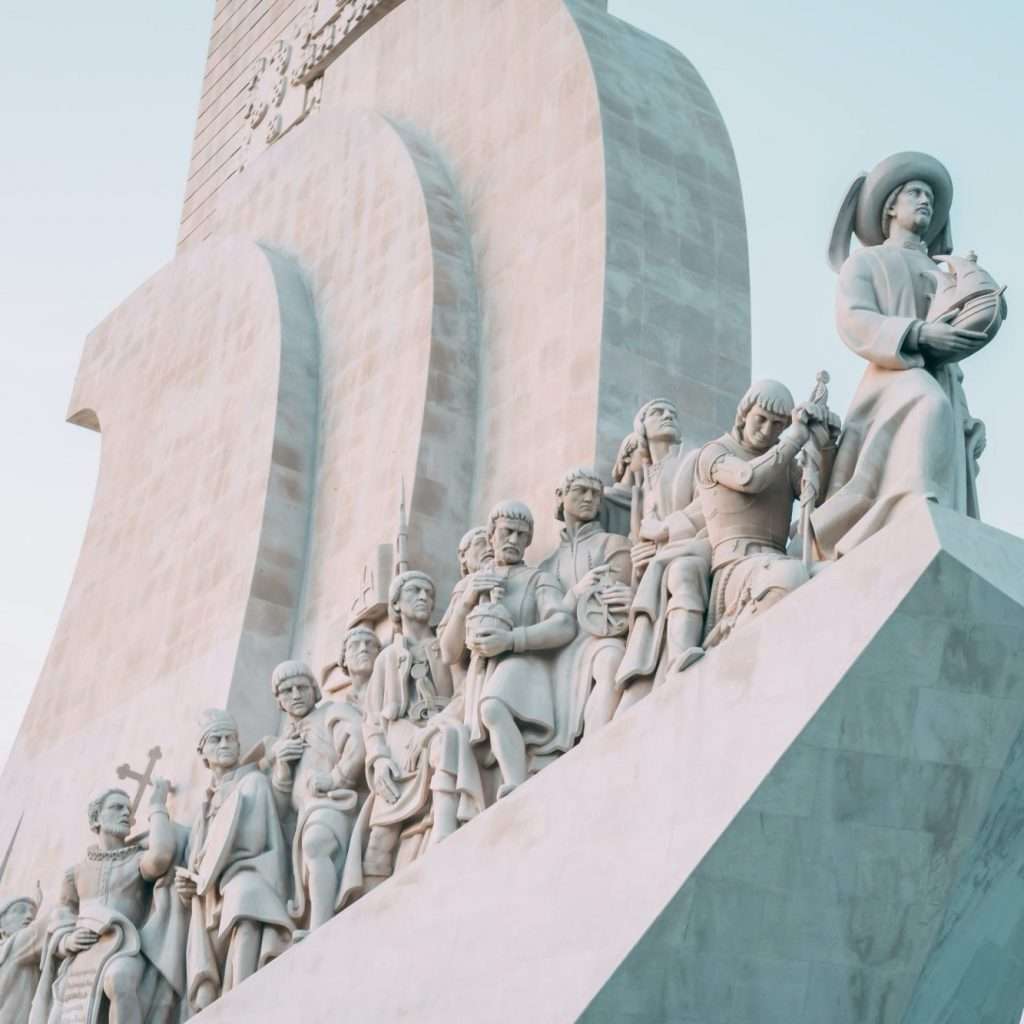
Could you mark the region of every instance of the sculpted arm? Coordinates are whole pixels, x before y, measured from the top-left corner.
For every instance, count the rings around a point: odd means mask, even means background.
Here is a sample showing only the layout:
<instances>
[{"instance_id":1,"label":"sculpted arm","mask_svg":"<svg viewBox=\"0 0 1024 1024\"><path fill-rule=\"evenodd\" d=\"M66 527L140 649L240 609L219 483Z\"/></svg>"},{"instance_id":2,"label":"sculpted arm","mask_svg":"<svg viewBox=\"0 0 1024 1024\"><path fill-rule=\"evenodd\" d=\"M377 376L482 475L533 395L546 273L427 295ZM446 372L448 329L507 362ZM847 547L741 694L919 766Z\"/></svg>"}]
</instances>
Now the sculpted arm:
<instances>
[{"instance_id":1,"label":"sculpted arm","mask_svg":"<svg viewBox=\"0 0 1024 1024\"><path fill-rule=\"evenodd\" d=\"M455 665L461 661L466 650L465 641L465 624L468 611L464 606L462 599L464 588L453 593L449 608L444 617L444 628L438 630L438 637L442 659L447 665Z\"/></svg>"},{"instance_id":2,"label":"sculpted arm","mask_svg":"<svg viewBox=\"0 0 1024 1024\"><path fill-rule=\"evenodd\" d=\"M143 878L152 881L163 876L173 864L177 846L177 837L166 807L166 801L170 786L168 780L156 778L153 782L153 787L149 803L149 846L140 859L140 872Z\"/></svg>"},{"instance_id":3,"label":"sculpted arm","mask_svg":"<svg viewBox=\"0 0 1024 1024\"><path fill-rule=\"evenodd\" d=\"M783 432L777 444L762 455L750 461L745 461L730 454L723 449L709 446L701 454L701 476L710 483L716 483L734 491L751 494L760 493L777 478L780 470L787 472L797 453L807 441L808 431L806 427L793 424Z\"/></svg>"},{"instance_id":4,"label":"sculpted arm","mask_svg":"<svg viewBox=\"0 0 1024 1024\"><path fill-rule=\"evenodd\" d=\"M538 585L537 592L538 610L541 621L530 626L513 629L514 643L513 650L517 652L552 649L564 646L575 637L577 629L576 621L564 610L563 599L560 589L554 581L547 583L542 580Z\"/></svg>"},{"instance_id":5,"label":"sculpted arm","mask_svg":"<svg viewBox=\"0 0 1024 1024\"><path fill-rule=\"evenodd\" d=\"M364 771L367 751L362 725L354 722L339 720L334 726L333 737L338 755L338 760L332 772L332 778L340 788L357 789L359 780Z\"/></svg>"}]
</instances>

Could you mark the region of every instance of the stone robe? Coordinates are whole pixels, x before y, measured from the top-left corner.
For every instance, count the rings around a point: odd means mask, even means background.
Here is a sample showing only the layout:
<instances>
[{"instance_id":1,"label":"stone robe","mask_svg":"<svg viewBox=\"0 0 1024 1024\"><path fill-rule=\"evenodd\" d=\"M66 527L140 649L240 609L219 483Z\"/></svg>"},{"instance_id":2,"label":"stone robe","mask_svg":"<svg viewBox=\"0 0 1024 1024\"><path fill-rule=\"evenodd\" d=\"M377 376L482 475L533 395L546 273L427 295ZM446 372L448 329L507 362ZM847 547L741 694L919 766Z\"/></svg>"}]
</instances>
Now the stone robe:
<instances>
[{"instance_id":1,"label":"stone robe","mask_svg":"<svg viewBox=\"0 0 1024 1024\"><path fill-rule=\"evenodd\" d=\"M482 658L474 654L467 672L465 688L465 720L473 743L480 746L480 756L485 764L494 764L494 757L487 744L488 733L480 715L480 704L484 699L493 698L502 701L516 719L525 742L531 771L537 770L553 757L547 756L557 744L553 674L557 650L518 653L506 652L494 658ZM482 571L503 575L504 596L501 603L510 614L515 627L529 627L563 611L564 591L551 574L523 564L507 567L489 567Z\"/></svg>"},{"instance_id":2,"label":"stone robe","mask_svg":"<svg viewBox=\"0 0 1024 1024\"><path fill-rule=\"evenodd\" d=\"M686 452L677 446L669 455L648 468L643 498L643 516L656 518L667 524L669 536L648 564L639 582L630 613L630 629L625 654L617 675L617 684L624 688L639 680L653 679L664 665L665 631L670 607L703 614L707 606L710 553L702 513L695 486L695 472L698 450ZM678 586L679 593L670 593L668 573L672 563L682 559L690 560L691 571L686 574L686 586Z\"/></svg>"},{"instance_id":3,"label":"stone robe","mask_svg":"<svg viewBox=\"0 0 1024 1024\"><path fill-rule=\"evenodd\" d=\"M184 954L188 917L173 887L173 868L159 879L149 880L145 867L146 845L144 841L112 852L91 847L85 860L65 873L53 926L42 960L42 973L29 1020L34 1024L61 1024L65 1016L65 1006L73 1000L71 975L81 954L62 958L58 943L81 923L98 931L98 919L109 918L115 930L104 933L112 954L96 977L93 986L97 996L102 990L104 972L118 956L137 955L143 958L144 968L138 992L146 1024L171 1024L179 1019L179 1008L186 989ZM83 1024L95 1024L106 1019L106 999L97 1000L98 1013ZM178 849L184 849L184 833L182 829Z\"/></svg>"},{"instance_id":4,"label":"stone robe","mask_svg":"<svg viewBox=\"0 0 1024 1024\"><path fill-rule=\"evenodd\" d=\"M46 923L38 918L27 925L0 941L0 1024L28 1024L32 1002L40 977L40 961L45 943Z\"/></svg>"},{"instance_id":5,"label":"stone robe","mask_svg":"<svg viewBox=\"0 0 1024 1024\"><path fill-rule=\"evenodd\" d=\"M268 779L253 765L243 765L225 774L219 781L214 778L194 822L187 855L188 870L200 879L198 895L193 898L187 948L188 994L191 1006L201 981L211 981L221 995L237 983L227 969L235 926L245 918L264 925L258 966L263 966L283 951L291 938L292 922L285 905L288 882L288 851Z\"/></svg>"},{"instance_id":6,"label":"stone robe","mask_svg":"<svg viewBox=\"0 0 1024 1024\"><path fill-rule=\"evenodd\" d=\"M981 424L969 415L958 362L929 367L916 348L916 335L936 289L936 266L921 247L906 247L889 240L881 245L858 250L844 263L839 280L836 317L839 334L846 345L869 363L852 401L833 468L825 502L811 515L815 536L826 558L844 555L897 517L909 503L924 498L977 518L976 461L972 446Z\"/></svg>"},{"instance_id":7,"label":"stone robe","mask_svg":"<svg viewBox=\"0 0 1024 1024\"><path fill-rule=\"evenodd\" d=\"M399 767L399 799L392 805L373 794L369 827L401 827L404 840L417 835L416 852L425 849L432 823L431 812L432 792L442 786L458 795L458 820L465 823L483 810L483 795L479 769L463 723L463 695L455 690L451 673L441 658L438 641L432 637L423 647L430 674L419 680L412 678L413 659L407 639L399 632L377 659L367 693L364 730L368 773L372 776L372 765L379 757L388 757ZM427 729L437 730L435 736L422 747L410 765L410 755Z\"/></svg>"},{"instance_id":8,"label":"stone robe","mask_svg":"<svg viewBox=\"0 0 1024 1024\"><path fill-rule=\"evenodd\" d=\"M306 742L302 757L291 766L291 783L284 789L275 777L271 780L286 841L290 841L291 851L293 897L287 908L295 922L305 923L307 914L306 869L302 838L307 828L315 825L329 830L337 840L338 848L334 865L340 882L345 871L354 869L346 866L351 836L360 804L366 793L364 781L365 754L362 714L354 703L345 700L322 702L301 720L286 720L281 736L299 736ZM312 778L319 774L330 775L333 786L326 797L314 796L311 789ZM278 738L269 738L263 742L268 752Z\"/></svg>"},{"instance_id":9,"label":"stone robe","mask_svg":"<svg viewBox=\"0 0 1024 1024\"><path fill-rule=\"evenodd\" d=\"M598 657L612 658L616 667L626 649L624 637L597 637L581 629L567 646L558 650L553 673L555 735L541 748L540 753L568 751L583 732L585 707L593 685L594 665ZM559 545L537 568L551 575L567 594L591 569L610 564L611 570L608 582L629 584L632 571L629 540L622 535L604 532L599 522L593 521L579 526L573 534L563 528Z\"/></svg>"}]
</instances>

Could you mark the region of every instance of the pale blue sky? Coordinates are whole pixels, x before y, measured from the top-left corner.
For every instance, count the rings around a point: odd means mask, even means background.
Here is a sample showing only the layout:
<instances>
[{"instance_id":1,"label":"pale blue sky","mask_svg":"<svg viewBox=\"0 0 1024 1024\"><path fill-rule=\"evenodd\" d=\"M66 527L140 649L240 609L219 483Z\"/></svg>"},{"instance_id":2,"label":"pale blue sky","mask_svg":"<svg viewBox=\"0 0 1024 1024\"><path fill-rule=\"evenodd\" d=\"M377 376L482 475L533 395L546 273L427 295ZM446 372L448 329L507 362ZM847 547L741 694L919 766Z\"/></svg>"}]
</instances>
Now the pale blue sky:
<instances>
[{"instance_id":1,"label":"pale blue sky","mask_svg":"<svg viewBox=\"0 0 1024 1024\"><path fill-rule=\"evenodd\" d=\"M897 149L928 149L948 164L957 187L953 216L957 249L973 248L1009 290L1011 316L996 343L965 366L972 410L988 422L990 442L980 483L985 519L1024 535L1016 425L1024 368L1017 286L1024 292L1024 265L1018 247L1024 229L1021 41L1024 37L1024 5L1014 2L894 4L889 0L863 0L855 5L819 2L694 4L676 0L611 0L611 11L679 47L704 75L726 119L737 154L746 202L751 261L755 376L779 376L801 397L821 367L833 372L833 405L843 412L859 376L860 364L837 342L832 322L834 278L823 257L835 209L853 175ZM212 10L212 0L104 0L103 4L21 5L3 15L10 46L0 67L0 100L4 137L0 173L0 363L4 384L0 431L6 485L0 517L0 654L6 672L0 695L0 764L4 760L57 622L88 515L98 462L99 436L62 422L84 335L173 254Z\"/></svg>"}]
</instances>

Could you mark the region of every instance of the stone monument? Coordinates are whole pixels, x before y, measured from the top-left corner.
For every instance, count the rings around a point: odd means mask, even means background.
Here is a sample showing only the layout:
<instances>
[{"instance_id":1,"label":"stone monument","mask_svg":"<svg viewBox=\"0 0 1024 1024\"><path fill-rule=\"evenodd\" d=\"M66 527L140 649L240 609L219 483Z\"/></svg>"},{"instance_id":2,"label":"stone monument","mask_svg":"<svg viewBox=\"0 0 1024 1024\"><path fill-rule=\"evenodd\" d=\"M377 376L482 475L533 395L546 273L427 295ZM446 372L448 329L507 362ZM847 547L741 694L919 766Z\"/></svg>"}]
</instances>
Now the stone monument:
<instances>
[{"instance_id":1,"label":"stone monument","mask_svg":"<svg viewBox=\"0 0 1024 1024\"><path fill-rule=\"evenodd\" d=\"M856 179L840 208L828 255L839 275L837 336L867 362L863 384L843 420L828 408L826 371L802 404L779 381L750 382L747 248L739 182L726 128L700 76L681 55L608 14L600 0L218 0L177 255L87 337L68 418L104 437L95 503L67 605L1 785L0 1022L18 1024L369 1020L857 1024L1009 1021L1024 1001L1021 817L1024 813L1024 542L979 524L973 481L986 433L965 405L960 362L994 339L1008 313L1003 291L972 255L951 252L952 178L934 156L900 152ZM82 856L84 806L97 842ZM41 913L36 879L57 905Z\"/></svg>"}]
</instances>

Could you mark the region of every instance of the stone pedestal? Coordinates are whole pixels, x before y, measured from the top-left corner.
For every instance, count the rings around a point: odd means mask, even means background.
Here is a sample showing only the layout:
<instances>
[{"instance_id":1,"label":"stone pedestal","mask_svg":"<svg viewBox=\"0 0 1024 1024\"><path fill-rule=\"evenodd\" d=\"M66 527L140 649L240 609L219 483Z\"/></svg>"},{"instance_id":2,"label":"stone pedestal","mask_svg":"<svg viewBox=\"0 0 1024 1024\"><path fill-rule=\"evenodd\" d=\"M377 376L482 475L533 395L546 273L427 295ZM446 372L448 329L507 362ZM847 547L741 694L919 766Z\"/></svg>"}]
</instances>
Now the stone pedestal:
<instances>
[{"instance_id":1,"label":"stone pedestal","mask_svg":"<svg viewBox=\"0 0 1024 1024\"><path fill-rule=\"evenodd\" d=\"M1019 940L1024 921L1020 726L1024 717L1024 541L925 504L786 600L655 694L206 1012L204 1022L299 1017L310 1023L335 1019L504 1022L512 1020L720 1024L1011 1021L1024 996Z\"/></svg>"}]
</instances>

